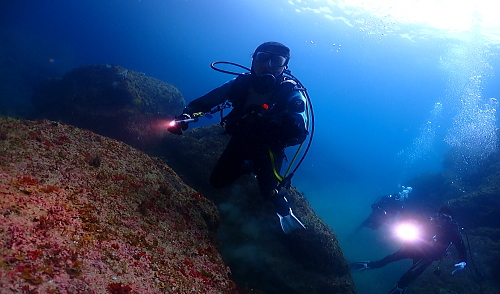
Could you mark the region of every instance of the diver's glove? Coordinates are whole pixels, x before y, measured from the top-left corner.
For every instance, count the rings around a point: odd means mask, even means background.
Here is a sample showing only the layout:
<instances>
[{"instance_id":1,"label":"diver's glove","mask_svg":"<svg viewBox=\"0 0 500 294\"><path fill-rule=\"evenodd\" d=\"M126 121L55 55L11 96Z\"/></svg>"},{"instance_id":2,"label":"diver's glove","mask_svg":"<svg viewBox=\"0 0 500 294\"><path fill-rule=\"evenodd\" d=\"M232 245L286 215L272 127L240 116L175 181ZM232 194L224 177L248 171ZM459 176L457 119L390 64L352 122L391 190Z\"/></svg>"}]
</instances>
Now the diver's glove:
<instances>
[{"instance_id":1,"label":"diver's glove","mask_svg":"<svg viewBox=\"0 0 500 294\"><path fill-rule=\"evenodd\" d=\"M463 261L454 265L457 268L451 272L451 275L453 275L458 272L463 270L465 268L466 264L466 262L463 262Z\"/></svg>"},{"instance_id":2,"label":"diver's glove","mask_svg":"<svg viewBox=\"0 0 500 294\"><path fill-rule=\"evenodd\" d=\"M168 124L167 129L170 133L178 135L182 135L183 131L187 130L188 126L188 123L193 120L189 114L182 114L180 115L175 117L175 119Z\"/></svg>"},{"instance_id":3,"label":"diver's glove","mask_svg":"<svg viewBox=\"0 0 500 294\"><path fill-rule=\"evenodd\" d=\"M366 261L362 261L364 262L354 262L350 264L350 266L351 270L357 272L362 271L368 269L370 269L370 265L369 267L370 262Z\"/></svg>"}]
</instances>

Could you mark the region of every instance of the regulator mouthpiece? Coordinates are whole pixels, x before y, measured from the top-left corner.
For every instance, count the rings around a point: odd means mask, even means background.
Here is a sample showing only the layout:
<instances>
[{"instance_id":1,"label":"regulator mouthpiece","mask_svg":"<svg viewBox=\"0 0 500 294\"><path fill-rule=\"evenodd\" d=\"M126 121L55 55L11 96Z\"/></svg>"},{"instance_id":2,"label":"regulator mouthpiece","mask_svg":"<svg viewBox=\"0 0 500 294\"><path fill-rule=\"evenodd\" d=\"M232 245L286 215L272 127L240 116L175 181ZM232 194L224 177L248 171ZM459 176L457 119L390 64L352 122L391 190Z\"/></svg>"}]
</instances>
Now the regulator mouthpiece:
<instances>
[{"instance_id":1,"label":"regulator mouthpiece","mask_svg":"<svg viewBox=\"0 0 500 294\"><path fill-rule=\"evenodd\" d=\"M276 82L276 80L275 76L270 73L267 73L260 76L259 77L259 82L262 86L271 88L270 87Z\"/></svg>"}]
</instances>

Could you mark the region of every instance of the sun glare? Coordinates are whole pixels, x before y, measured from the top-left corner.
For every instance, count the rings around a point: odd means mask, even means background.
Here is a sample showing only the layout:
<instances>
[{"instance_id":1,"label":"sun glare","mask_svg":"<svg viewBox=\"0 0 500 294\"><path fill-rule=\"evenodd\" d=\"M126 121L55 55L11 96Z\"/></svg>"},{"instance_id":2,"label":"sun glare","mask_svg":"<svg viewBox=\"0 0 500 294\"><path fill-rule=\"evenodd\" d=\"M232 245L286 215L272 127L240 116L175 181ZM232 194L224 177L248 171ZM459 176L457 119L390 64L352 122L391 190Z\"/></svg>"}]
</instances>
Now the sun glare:
<instances>
[{"instance_id":1,"label":"sun glare","mask_svg":"<svg viewBox=\"0 0 500 294\"><path fill-rule=\"evenodd\" d=\"M423 30L435 30L442 35L474 31L494 39L500 42L500 18L497 13L500 9L500 1L484 0L368 0L316 0L312 1L296 0L289 0L288 3L294 5L297 12L312 11L332 20L342 20L346 23L353 26L359 23L361 27L365 26L367 30L376 26L379 31L382 27L390 31L398 31L398 26L407 25L418 25Z\"/></svg>"},{"instance_id":2,"label":"sun glare","mask_svg":"<svg viewBox=\"0 0 500 294\"><path fill-rule=\"evenodd\" d=\"M379 17L388 17L398 22L405 23L409 23L426 24L432 27L440 29L445 29L457 31L470 30L474 22L479 22L488 23L494 26L498 26L498 17L492 19L490 11L498 11L499 6L496 1L475 1L471 0L467 1L461 0L378 0L372 1L350 0L344 0L346 6L351 6L363 9Z\"/></svg>"}]
</instances>

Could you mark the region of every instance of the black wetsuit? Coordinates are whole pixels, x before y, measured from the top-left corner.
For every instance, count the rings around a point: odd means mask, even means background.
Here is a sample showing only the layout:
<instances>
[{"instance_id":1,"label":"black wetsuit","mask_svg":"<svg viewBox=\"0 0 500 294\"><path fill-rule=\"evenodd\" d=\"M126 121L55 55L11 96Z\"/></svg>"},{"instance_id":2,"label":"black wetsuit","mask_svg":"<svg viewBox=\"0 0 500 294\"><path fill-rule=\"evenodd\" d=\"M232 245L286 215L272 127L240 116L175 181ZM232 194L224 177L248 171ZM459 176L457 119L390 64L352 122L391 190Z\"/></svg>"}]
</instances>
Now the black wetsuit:
<instances>
[{"instance_id":1,"label":"black wetsuit","mask_svg":"<svg viewBox=\"0 0 500 294\"><path fill-rule=\"evenodd\" d=\"M216 164L210 178L211 185L217 188L228 186L243 174L252 172L256 175L261 193L267 198L274 195L273 191L278 185L279 181L276 175L280 170L284 156L284 148L302 143L308 134L306 128L305 105L306 101L300 91L295 88L295 84L280 77L270 88L264 88L253 75L241 75L199 98L192 101L183 112L189 114L201 111L205 112L222 103L229 101L234 108L223 120L226 129L225 133L231 135L231 139ZM271 197L278 213L283 216L288 214L288 204L283 200L284 194L280 192L280 197Z\"/></svg>"},{"instance_id":2,"label":"black wetsuit","mask_svg":"<svg viewBox=\"0 0 500 294\"><path fill-rule=\"evenodd\" d=\"M408 286L410 282L414 280L434 261L440 260L445 257L449 247L452 243L458 251L460 261L466 261L466 249L461 237L458 224L451 219L443 218L439 216L430 219L428 226L425 230L428 234L427 240L416 241L403 247L393 254L387 256L381 260L369 262L368 267L373 269L382 267L392 262L398 261L402 259L413 259L413 266L401 277L397 284L399 288L404 289Z\"/></svg>"}]
</instances>

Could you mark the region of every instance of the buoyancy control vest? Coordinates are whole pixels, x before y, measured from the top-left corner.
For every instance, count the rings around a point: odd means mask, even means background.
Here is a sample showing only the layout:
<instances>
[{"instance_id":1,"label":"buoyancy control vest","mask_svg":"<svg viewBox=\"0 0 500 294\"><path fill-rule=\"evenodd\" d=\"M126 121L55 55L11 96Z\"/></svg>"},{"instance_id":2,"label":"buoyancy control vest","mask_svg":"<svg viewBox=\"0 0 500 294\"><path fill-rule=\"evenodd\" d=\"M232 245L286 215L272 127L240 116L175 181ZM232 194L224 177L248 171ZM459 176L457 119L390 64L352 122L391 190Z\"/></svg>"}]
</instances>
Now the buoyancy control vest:
<instances>
[{"instance_id":1,"label":"buoyancy control vest","mask_svg":"<svg viewBox=\"0 0 500 294\"><path fill-rule=\"evenodd\" d=\"M222 120L226 129L225 133L232 135L239 134L254 134L261 137L262 139L271 141L284 147L296 145L302 143L305 139L308 133L305 127L306 123L305 108L305 99L297 88L297 84L294 80L287 79L282 76L266 91L260 91L257 83L256 76L249 74L239 76L234 80L228 93L228 101L233 105L233 110L226 116Z\"/></svg>"}]
</instances>

